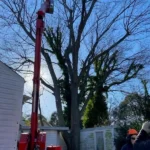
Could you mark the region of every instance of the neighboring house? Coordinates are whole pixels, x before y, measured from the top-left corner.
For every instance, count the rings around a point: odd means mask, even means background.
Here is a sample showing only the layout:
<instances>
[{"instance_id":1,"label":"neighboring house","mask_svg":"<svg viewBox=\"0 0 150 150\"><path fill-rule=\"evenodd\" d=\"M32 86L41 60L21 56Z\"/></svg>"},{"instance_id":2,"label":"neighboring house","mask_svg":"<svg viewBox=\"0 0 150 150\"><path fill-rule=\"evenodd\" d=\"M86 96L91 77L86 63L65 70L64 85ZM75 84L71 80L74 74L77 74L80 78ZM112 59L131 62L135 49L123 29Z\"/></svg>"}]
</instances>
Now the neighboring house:
<instances>
[{"instance_id":1,"label":"neighboring house","mask_svg":"<svg viewBox=\"0 0 150 150\"><path fill-rule=\"evenodd\" d=\"M24 79L15 72L9 67L0 61L0 150L16 150L18 137L19 128L20 120L21 122L22 110L22 105L23 93L24 83Z\"/></svg>"},{"instance_id":2,"label":"neighboring house","mask_svg":"<svg viewBox=\"0 0 150 150\"><path fill-rule=\"evenodd\" d=\"M80 149L83 150L113 150L115 149L114 144L114 127L112 126L102 126L104 127L89 128L81 130L80 135L81 133L80 144Z\"/></svg>"},{"instance_id":3,"label":"neighboring house","mask_svg":"<svg viewBox=\"0 0 150 150\"><path fill-rule=\"evenodd\" d=\"M114 127L112 126L103 126L105 127L100 127L92 128L82 129L80 132L81 137L80 138L80 149L83 150L113 150L115 149L114 144ZM62 136L61 135L61 131L65 131L64 130L69 132L69 129L66 127L39 127L41 131L45 131L46 133L46 146L50 146L51 145L56 146L61 146L62 150L67 150L67 148ZM29 130L30 128L26 126L22 126L22 131L25 132L29 132Z\"/></svg>"}]
</instances>

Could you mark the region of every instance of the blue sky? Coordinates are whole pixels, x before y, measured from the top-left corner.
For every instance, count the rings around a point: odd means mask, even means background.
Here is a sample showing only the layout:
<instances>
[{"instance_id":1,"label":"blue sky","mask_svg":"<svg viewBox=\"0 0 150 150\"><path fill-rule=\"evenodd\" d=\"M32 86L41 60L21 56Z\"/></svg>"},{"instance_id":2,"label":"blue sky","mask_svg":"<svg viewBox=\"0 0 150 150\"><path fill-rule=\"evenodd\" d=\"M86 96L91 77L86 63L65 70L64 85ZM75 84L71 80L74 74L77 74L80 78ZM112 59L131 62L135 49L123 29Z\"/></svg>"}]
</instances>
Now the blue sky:
<instances>
[{"instance_id":1,"label":"blue sky","mask_svg":"<svg viewBox=\"0 0 150 150\"><path fill-rule=\"evenodd\" d=\"M40 90L40 101L42 112L43 115L48 119L50 119L51 114L55 111L56 111L56 108L55 99L51 92L52 91L49 91L41 85ZM31 75L24 75L24 77L26 81L24 88L24 94L31 95L31 94L33 87L32 88L33 84L32 80L33 76ZM47 69L42 64L41 67L41 74L43 78L51 84L52 84L52 80L49 74ZM31 105L29 104L25 104L23 107L23 114L25 115L29 115L31 112ZM58 70L57 73L59 74Z\"/></svg>"}]
</instances>

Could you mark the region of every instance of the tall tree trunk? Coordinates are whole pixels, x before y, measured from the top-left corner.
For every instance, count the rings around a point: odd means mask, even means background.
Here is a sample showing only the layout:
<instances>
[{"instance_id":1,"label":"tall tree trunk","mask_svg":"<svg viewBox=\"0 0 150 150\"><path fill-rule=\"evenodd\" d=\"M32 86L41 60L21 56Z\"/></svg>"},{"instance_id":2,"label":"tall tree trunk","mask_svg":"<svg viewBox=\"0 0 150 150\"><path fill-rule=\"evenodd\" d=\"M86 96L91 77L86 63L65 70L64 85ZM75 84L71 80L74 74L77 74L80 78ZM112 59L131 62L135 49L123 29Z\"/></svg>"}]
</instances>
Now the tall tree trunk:
<instances>
[{"instance_id":1,"label":"tall tree trunk","mask_svg":"<svg viewBox=\"0 0 150 150\"><path fill-rule=\"evenodd\" d=\"M58 114L59 126L65 126L65 122L63 116L62 106L61 103L60 92L57 86L54 91L54 93L56 101L57 112ZM67 150L71 150L70 135L67 131L63 131L65 132L62 132L62 135L65 142L67 146Z\"/></svg>"},{"instance_id":2,"label":"tall tree trunk","mask_svg":"<svg viewBox=\"0 0 150 150\"><path fill-rule=\"evenodd\" d=\"M60 126L65 126L65 122L63 116L62 106L61 103L60 92L57 86L56 85L54 92L55 97L56 101L56 106L58 115L59 125Z\"/></svg>"},{"instance_id":3,"label":"tall tree trunk","mask_svg":"<svg viewBox=\"0 0 150 150\"><path fill-rule=\"evenodd\" d=\"M71 146L70 137L70 133L67 132L69 131L64 131L63 130L62 135L67 147L67 150L71 150Z\"/></svg>"},{"instance_id":4,"label":"tall tree trunk","mask_svg":"<svg viewBox=\"0 0 150 150\"><path fill-rule=\"evenodd\" d=\"M72 88L71 89L72 93L72 97L71 110L71 150L80 150L80 122L78 102L78 93L77 93L78 91L77 84L72 84Z\"/></svg>"}]
</instances>

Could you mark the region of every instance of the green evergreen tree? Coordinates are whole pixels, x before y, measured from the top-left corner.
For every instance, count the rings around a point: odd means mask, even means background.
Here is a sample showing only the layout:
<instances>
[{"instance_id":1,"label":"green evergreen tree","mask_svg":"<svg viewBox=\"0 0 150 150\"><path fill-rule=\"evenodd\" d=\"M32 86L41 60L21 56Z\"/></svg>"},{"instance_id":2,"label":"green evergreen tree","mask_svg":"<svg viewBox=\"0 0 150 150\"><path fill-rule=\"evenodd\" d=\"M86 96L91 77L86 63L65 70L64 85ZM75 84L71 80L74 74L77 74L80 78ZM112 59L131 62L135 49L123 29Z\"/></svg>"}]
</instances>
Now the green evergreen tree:
<instances>
[{"instance_id":1,"label":"green evergreen tree","mask_svg":"<svg viewBox=\"0 0 150 150\"><path fill-rule=\"evenodd\" d=\"M107 105L105 96L104 96L99 92L97 92L93 98L93 99L90 100L87 105L83 118L83 125L85 128L90 127L94 127L95 125L99 126L104 125L107 123L108 119Z\"/></svg>"}]
</instances>

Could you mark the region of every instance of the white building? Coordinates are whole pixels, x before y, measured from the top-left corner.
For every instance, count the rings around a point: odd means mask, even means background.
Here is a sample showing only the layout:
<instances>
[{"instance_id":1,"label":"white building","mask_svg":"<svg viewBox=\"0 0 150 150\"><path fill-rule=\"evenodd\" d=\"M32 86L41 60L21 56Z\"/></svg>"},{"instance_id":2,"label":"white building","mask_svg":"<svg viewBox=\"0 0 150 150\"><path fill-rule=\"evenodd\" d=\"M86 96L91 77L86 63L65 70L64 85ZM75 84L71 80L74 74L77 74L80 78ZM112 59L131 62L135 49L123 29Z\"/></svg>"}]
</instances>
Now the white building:
<instances>
[{"instance_id":1,"label":"white building","mask_svg":"<svg viewBox=\"0 0 150 150\"><path fill-rule=\"evenodd\" d=\"M112 126L103 126L105 127L100 127L92 128L82 129L80 132L81 137L80 138L80 149L83 150L113 150L115 149L114 142L114 127ZM64 140L63 139L60 132L64 131L68 131L70 130L66 127L39 127L41 131L45 131L46 133L46 146L61 146L62 150L67 150L67 147ZM28 132L30 128L28 127L22 126L22 131L24 132Z\"/></svg>"},{"instance_id":2,"label":"white building","mask_svg":"<svg viewBox=\"0 0 150 150\"><path fill-rule=\"evenodd\" d=\"M112 126L102 126L104 127L89 128L81 130L80 135L81 135L80 140L80 149L83 150L113 150L115 149L114 142L114 127Z\"/></svg>"},{"instance_id":3,"label":"white building","mask_svg":"<svg viewBox=\"0 0 150 150\"><path fill-rule=\"evenodd\" d=\"M24 83L24 79L15 72L10 68L6 65L0 61L0 150L16 150L18 137L19 128L20 120L21 122L22 110L22 105L23 93Z\"/></svg>"}]
</instances>

